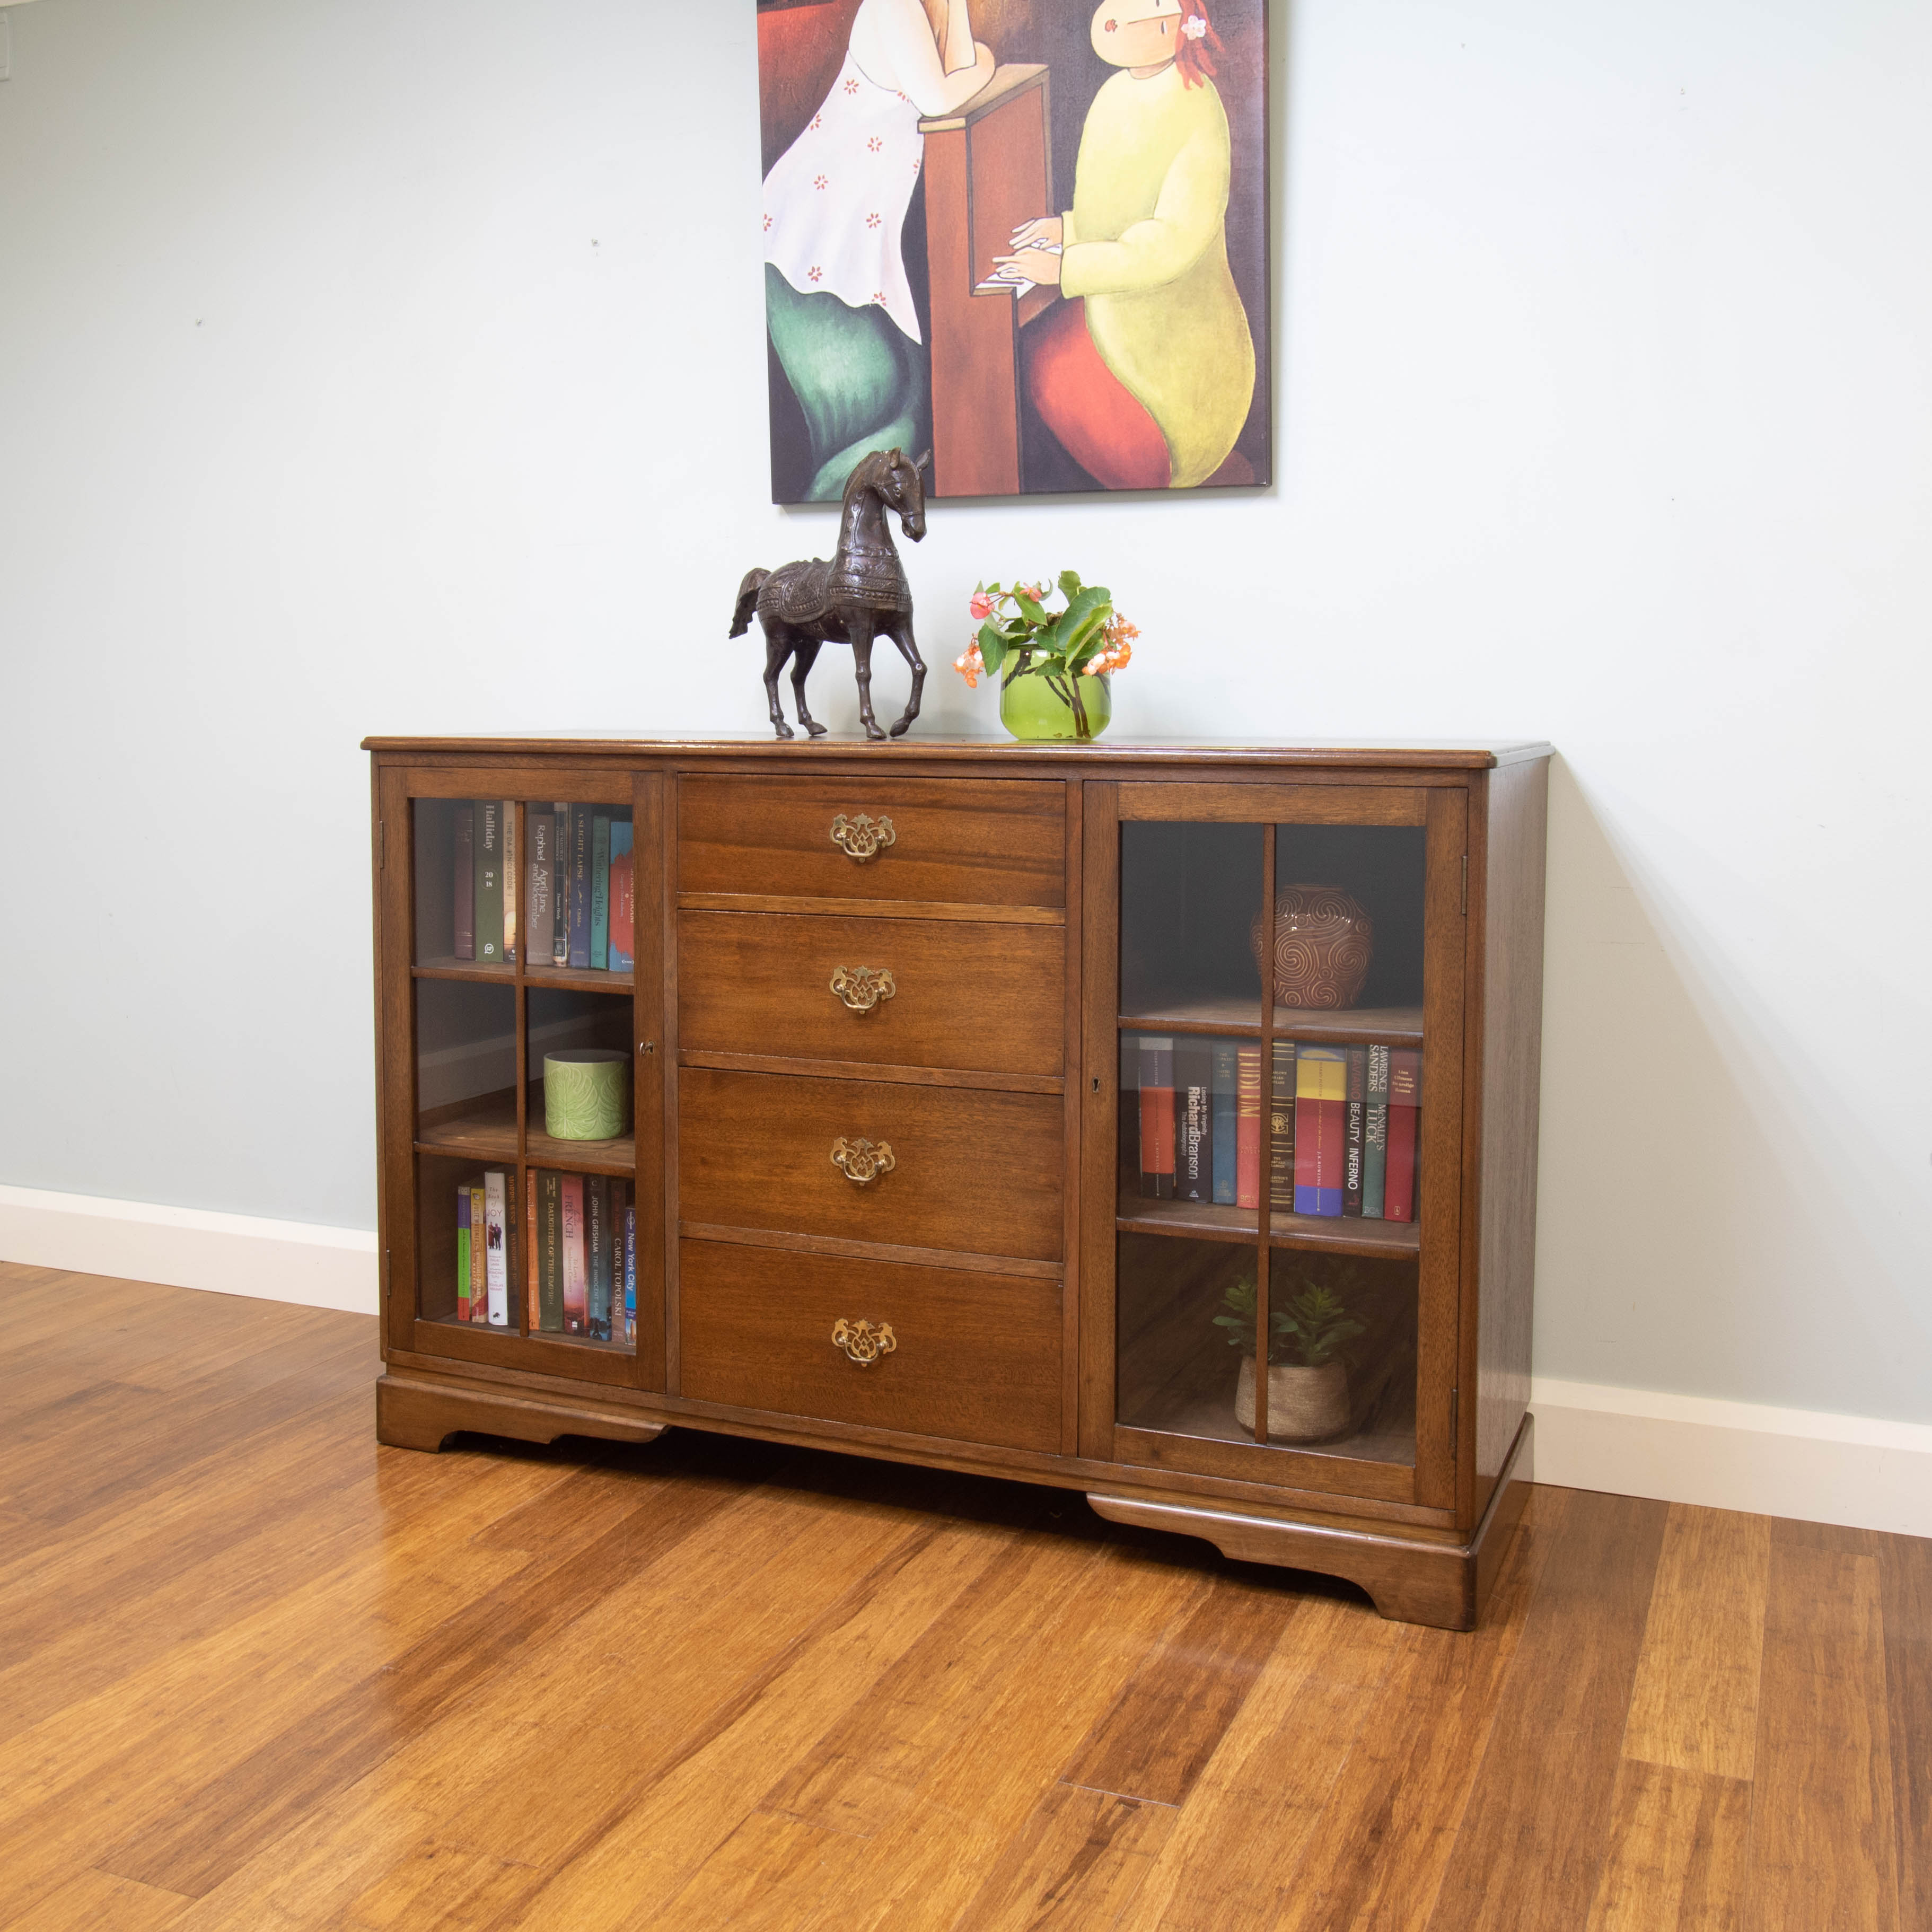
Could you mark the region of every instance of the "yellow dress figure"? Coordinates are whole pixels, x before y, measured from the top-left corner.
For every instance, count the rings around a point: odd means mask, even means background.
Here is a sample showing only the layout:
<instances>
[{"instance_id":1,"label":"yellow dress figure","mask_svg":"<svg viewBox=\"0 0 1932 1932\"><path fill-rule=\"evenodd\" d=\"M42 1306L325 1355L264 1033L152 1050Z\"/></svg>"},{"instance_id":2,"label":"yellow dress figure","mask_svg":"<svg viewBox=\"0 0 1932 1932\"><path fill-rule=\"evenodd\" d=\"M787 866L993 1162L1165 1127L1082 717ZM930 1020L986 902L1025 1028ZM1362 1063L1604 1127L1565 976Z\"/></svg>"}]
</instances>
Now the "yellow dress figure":
<instances>
[{"instance_id":1,"label":"yellow dress figure","mask_svg":"<svg viewBox=\"0 0 1932 1932\"><path fill-rule=\"evenodd\" d=\"M1028 332L1028 390L1048 427L1095 479L1109 488L1191 488L1213 478L1232 452L1252 402L1256 363L1248 322L1228 264L1225 228L1232 164L1228 124L1207 54L1215 39L1202 0L1105 0L1093 16L1092 43L1104 59L1121 69L1100 88L1084 124L1071 210L1027 225L1016 233L1009 270L1035 282L1057 283L1069 300Z\"/></svg>"}]
</instances>

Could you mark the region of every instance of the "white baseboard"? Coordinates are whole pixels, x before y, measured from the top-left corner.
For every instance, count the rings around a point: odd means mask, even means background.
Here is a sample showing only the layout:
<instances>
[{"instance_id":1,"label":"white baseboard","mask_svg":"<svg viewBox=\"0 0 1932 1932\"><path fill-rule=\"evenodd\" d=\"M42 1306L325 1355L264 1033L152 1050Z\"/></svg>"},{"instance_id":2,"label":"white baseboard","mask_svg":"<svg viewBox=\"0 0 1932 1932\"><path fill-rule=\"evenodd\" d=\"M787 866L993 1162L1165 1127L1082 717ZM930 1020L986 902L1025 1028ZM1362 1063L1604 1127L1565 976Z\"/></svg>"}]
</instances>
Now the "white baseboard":
<instances>
[{"instance_id":1,"label":"white baseboard","mask_svg":"<svg viewBox=\"0 0 1932 1932\"><path fill-rule=\"evenodd\" d=\"M379 1276L376 1235L373 1232L0 1185L0 1260L371 1315L379 1310Z\"/></svg>"},{"instance_id":2,"label":"white baseboard","mask_svg":"<svg viewBox=\"0 0 1932 1932\"><path fill-rule=\"evenodd\" d=\"M1932 1426L1538 1378L1532 1384L1536 1480L1552 1484L1932 1538Z\"/></svg>"}]
</instances>

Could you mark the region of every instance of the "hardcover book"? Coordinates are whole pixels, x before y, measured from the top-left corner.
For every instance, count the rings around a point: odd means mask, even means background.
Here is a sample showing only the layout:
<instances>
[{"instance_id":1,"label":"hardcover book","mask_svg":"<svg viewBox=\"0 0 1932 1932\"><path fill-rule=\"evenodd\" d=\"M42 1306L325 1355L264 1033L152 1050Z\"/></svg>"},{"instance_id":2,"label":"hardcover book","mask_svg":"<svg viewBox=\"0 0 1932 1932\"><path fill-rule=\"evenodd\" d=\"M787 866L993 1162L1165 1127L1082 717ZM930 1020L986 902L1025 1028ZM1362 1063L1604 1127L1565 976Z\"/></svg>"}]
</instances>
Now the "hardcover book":
<instances>
[{"instance_id":1,"label":"hardcover book","mask_svg":"<svg viewBox=\"0 0 1932 1932\"><path fill-rule=\"evenodd\" d=\"M1239 1046L1236 1051L1236 1162L1237 1205L1258 1209L1260 1200L1260 1143L1262 1124L1261 1053L1258 1047Z\"/></svg>"},{"instance_id":2,"label":"hardcover book","mask_svg":"<svg viewBox=\"0 0 1932 1932\"><path fill-rule=\"evenodd\" d=\"M535 1334L541 1328L540 1278L540 1222L536 1169L526 1171L526 1193L523 1246L525 1257L526 1294L524 1321L527 1332Z\"/></svg>"},{"instance_id":3,"label":"hardcover book","mask_svg":"<svg viewBox=\"0 0 1932 1932\"><path fill-rule=\"evenodd\" d=\"M1295 1084L1294 1211L1300 1214L1337 1218L1342 1214L1347 1067L1344 1048L1304 1045L1297 1048Z\"/></svg>"},{"instance_id":4,"label":"hardcover book","mask_svg":"<svg viewBox=\"0 0 1932 1932\"><path fill-rule=\"evenodd\" d=\"M474 842L475 806L471 801L457 801L453 810L454 904L453 911L453 953L458 959L475 959L475 860Z\"/></svg>"},{"instance_id":5,"label":"hardcover book","mask_svg":"<svg viewBox=\"0 0 1932 1932\"><path fill-rule=\"evenodd\" d=\"M550 806L532 805L526 814L530 843L527 902L524 922L529 964L548 964L552 957L554 937L551 877L552 823Z\"/></svg>"},{"instance_id":6,"label":"hardcover book","mask_svg":"<svg viewBox=\"0 0 1932 1932\"><path fill-rule=\"evenodd\" d=\"M588 1332L594 1340L610 1340L612 1285L610 1184L608 1177L597 1175L586 1178L586 1242L588 1280L587 1295Z\"/></svg>"},{"instance_id":7,"label":"hardcover book","mask_svg":"<svg viewBox=\"0 0 1932 1932\"><path fill-rule=\"evenodd\" d=\"M588 1333L588 1273L585 1240L585 1190L583 1176L566 1174L562 1178L562 1326L565 1334L583 1336Z\"/></svg>"},{"instance_id":8,"label":"hardcover book","mask_svg":"<svg viewBox=\"0 0 1932 1932\"><path fill-rule=\"evenodd\" d=\"M475 956L478 962L501 964L503 959L504 908L500 800L487 800L477 802L475 844L475 911L476 928Z\"/></svg>"},{"instance_id":9,"label":"hardcover book","mask_svg":"<svg viewBox=\"0 0 1932 1932\"><path fill-rule=\"evenodd\" d=\"M1214 1200L1219 1204L1235 1204L1237 1196L1235 1095L1236 1074L1236 1047L1232 1043L1215 1043L1212 1049L1212 1084Z\"/></svg>"},{"instance_id":10,"label":"hardcover book","mask_svg":"<svg viewBox=\"0 0 1932 1932\"><path fill-rule=\"evenodd\" d=\"M562 1175L553 1171L541 1170L538 1174L540 1222L538 1236L541 1245L538 1330L546 1333L561 1333L563 1329L563 1245L562 1210Z\"/></svg>"},{"instance_id":11,"label":"hardcover book","mask_svg":"<svg viewBox=\"0 0 1932 1932\"><path fill-rule=\"evenodd\" d=\"M470 1288L468 1318L473 1322L482 1322L487 1319L487 1214L484 1189L474 1185L467 1190L470 1204Z\"/></svg>"},{"instance_id":12,"label":"hardcover book","mask_svg":"<svg viewBox=\"0 0 1932 1932\"><path fill-rule=\"evenodd\" d=\"M513 963L518 958L519 916L518 880L520 870L517 808L514 801L505 800L500 805L504 902L504 960Z\"/></svg>"},{"instance_id":13,"label":"hardcover book","mask_svg":"<svg viewBox=\"0 0 1932 1932\"><path fill-rule=\"evenodd\" d=\"M1174 1196L1183 1200L1208 1204L1213 1198L1212 1049L1210 1042L1199 1036L1181 1036L1173 1054L1176 1127Z\"/></svg>"},{"instance_id":14,"label":"hardcover book","mask_svg":"<svg viewBox=\"0 0 1932 1932\"><path fill-rule=\"evenodd\" d=\"M1275 1042L1270 1117L1269 1196L1271 1210L1291 1214L1294 1211L1295 1105L1296 1046L1291 1040Z\"/></svg>"},{"instance_id":15,"label":"hardcover book","mask_svg":"<svg viewBox=\"0 0 1932 1932\"><path fill-rule=\"evenodd\" d=\"M592 814L588 808L574 805L568 808L568 964L573 968L587 968L590 961Z\"/></svg>"},{"instance_id":16,"label":"hardcover book","mask_svg":"<svg viewBox=\"0 0 1932 1932\"><path fill-rule=\"evenodd\" d=\"M1144 1198L1172 1198L1175 1191L1173 1044L1171 1036L1141 1036L1138 1089L1140 1191Z\"/></svg>"},{"instance_id":17,"label":"hardcover book","mask_svg":"<svg viewBox=\"0 0 1932 1932\"><path fill-rule=\"evenodd\" d=\"M1347 1046L1343 1161L1343 1216L1359 1218L1364 1213L1364 1169L1365 1146L1366 1048L1360 1044Z\"/></svg>"},{"instance_id":18,"label":"hardcover book","mask_svg":"<svg viewBox=\"0 0 1932 1932\"><path fill-rule=\"evenodd\" d=\"M567 804L558 802L553 812L550 852L550 866L553 924L552 964L560 968L567 966L569 960L569 811Z\"/></svg>"},{"instance_id":19,"label":"hardcover book","mask_svg":"<svg viewBox=\"0 0 1932 1932\"><path fill-rule=\"evenodd\" d=\"M608 812L593 812L591 820L591 839L589 963L592 970L608 970L608 920L611 821Z\"/></svg>"},{"instance_id":20,"label":"hardcover book","mask_svg":"<svg viewBox=\"0 0 1932 1932\"><path fill-rule=\"evenodd\" d=\"M471 1214L470 1190L466 1186L457 1189L457 1318L466 1322L470 1320Z\"/></svg>"},{"instance_id":21,"label":"hardcover book","mask_svg":"<svg viewBox=\"0 0 1932 1932\"><path fill-rule=\"evenodd\" d=\"M1371 1044L1366 1048L1362 1214L1364 1218L1384 1219L1384 1195L1388 1142L1390 1049L1386 1045Z\"/></svg>"},{"instance_id":22,"label":"hardcover book","mask_svg":"<svg viewBox=\"0 0 1932 1932\"><path fill-rule=\"evenodd\" d=\"M1418 1127L1420 1096L1421 1054L1418 1050L1396 1048L1390 1051L1388 1130L1384 1217L1392 1221L1409 1221L1414 1219L1418 1158Z\"/></svg>"},{"instance_id":23,"label":"hardcover book","mask_svg":"<svg viewBox=\"0 0 1932 1932\"><path fill-rule=\"evenodd\" d=\"M608 965L613 971L632 971L634 963L633 886L633 827L629 821L615 820L610 827Z\"/></svg>"},{"instance_id":24,"label":"hardcover book","mask_svg":"<svg viewBox=\"0 0 1932 1932\"><path fill-rule=\"evenodd\" d=\"M502 1170L489 1170L484 1174L487 1318L491 1325L506 1326L508 1323L508 1256L506 1236L506 1175Z\"/></svg>"},{"instance_id":25,"label":"hardcover book","mask_svg":"<svg viewBox=\"0 0 1932 1932\"><path fill-rule=\"evenodd\" d=\"M637 1282L636 1211L634 1205L626 1204L623 1216L623 1276L624 1341L634 1344L636 1340Z\"/></svg>"}]
</instances>

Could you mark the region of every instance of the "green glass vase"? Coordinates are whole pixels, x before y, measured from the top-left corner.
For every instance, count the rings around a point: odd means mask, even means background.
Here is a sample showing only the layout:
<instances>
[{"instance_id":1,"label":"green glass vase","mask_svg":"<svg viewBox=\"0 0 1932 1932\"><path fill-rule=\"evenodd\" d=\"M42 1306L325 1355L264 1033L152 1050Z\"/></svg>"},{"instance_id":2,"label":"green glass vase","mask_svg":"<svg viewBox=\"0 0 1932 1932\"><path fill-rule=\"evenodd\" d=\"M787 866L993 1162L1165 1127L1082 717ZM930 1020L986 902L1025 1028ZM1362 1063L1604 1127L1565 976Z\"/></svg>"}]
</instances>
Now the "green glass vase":
<instances>
[{"instance_id":1,"label":"green glass vase","mask_svg":"<svg viewBox=\"0 0 1932 1932\"><path fill-rule=\"evenodd\" d=\"M1002 686L999 711L1003 726L1018 740L1030 742L1087 740L1100 736L1112 718L1111 674L1082 675L1070 682L1030 672L1016 676ZM1078 713L1064 694L1076 685L1080 703Z\"/></svg>"}]
</instances>

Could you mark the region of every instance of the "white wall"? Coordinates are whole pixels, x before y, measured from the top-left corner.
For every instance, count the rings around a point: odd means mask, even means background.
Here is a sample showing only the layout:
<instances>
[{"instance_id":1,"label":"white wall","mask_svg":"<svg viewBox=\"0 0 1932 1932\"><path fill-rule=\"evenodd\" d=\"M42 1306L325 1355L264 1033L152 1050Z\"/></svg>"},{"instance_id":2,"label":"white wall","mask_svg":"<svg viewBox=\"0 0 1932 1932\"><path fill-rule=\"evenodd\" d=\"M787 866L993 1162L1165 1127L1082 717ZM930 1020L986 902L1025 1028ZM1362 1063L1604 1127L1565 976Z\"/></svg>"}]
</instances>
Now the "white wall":
<instances>
[{"instance_id":1,"label":"white wall","mask_svg":"<svg viewBox=\"0 0 1932 1932\"><path fill-rule=\"evenodd\" d=\"M1925 718L1928 635L1932 13L1920 0L1306 0L1277 15L1279 484L1248 497L938 507L911 567L931 659L954 654L974 579L1072 564L1115 588L1145 638L1118 692L1122 733L1541 735L1555 741L1538 1355L1543 1376L1910 1420L1932 1420ZM766 494L753 10L749 1L47 0L13 14L14 78L0 88L0 817L10 848L0 965L0 1183L361 1228L374 1222L364 732L759 726L754 648L722 634L741 571L825 548L827 515L772 510ZM992 729L991 701L939 670L922 728ZM854 715L835 664L814 686L836 727Z\"/></svg>"}]
</instances>

